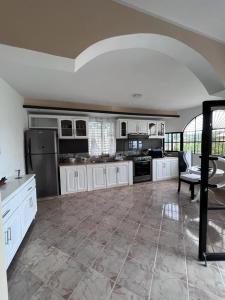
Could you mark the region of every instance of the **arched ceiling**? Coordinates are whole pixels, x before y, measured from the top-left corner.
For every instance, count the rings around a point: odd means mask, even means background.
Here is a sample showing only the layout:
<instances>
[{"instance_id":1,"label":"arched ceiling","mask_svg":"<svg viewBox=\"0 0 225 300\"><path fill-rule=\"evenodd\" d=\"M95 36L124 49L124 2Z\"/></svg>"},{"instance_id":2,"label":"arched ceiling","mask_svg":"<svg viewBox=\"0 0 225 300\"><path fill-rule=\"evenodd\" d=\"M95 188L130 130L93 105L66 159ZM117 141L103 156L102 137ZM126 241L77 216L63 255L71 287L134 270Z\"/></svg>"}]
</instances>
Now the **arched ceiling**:
<instances>
[{"instance_id":1,"label":"arched ceiling","mask_svg":"<svg viewBox=\"0 0 225 300\"><path fill-rule=\"evenodd\" d=\"M33 98L53 100L61 100L82 103L129 107L149 109L176 110L196 106L209 97L208 93L204 85L188 66L168 55L154 49L143 48L135 48L121 49L110 51L92 58L88 63L84 64L75 73L74 68L74 60L28 50L2 45L0 47L0 76L15 88L22 95L27 98ZM135 93L139 93L144 95L138 99L131 97ZM187 62L191 65L190 57L188 55ZM169 52L173 52L172 47ZM178 58L178 53L175 52Z\"/></svg>"},{"instance_id":2,"label":"arched ceiling","mask_svg":"<svg viewBox=\"0 0 225 300\"><path fill-rule=\"evenodd\" d=\"M116 36L138 33L154 33L169 36L183 42L203 55L211 63L225 84L225 46L224 44L187 29L183 26L179 26L170 21L141 12L111 0L79 0L73 1L51 0L41 0L37 1L23 0L17 1L13 0L1 1L0 18L0 43L13 46L70 58L74 58L91 45L101 40ZM174 7L174 2L197 3L201 2L208 5L203 5L197 15L201 15L202 11L208 8L209 0L193 0L187 1L183 0L159 1L147 1L136 0L135 4L143 2L148 4L165 2L166 12L171 12L170 3ZM210 12L207 21L210 29L214 27L211 18L219 2L225 2L222 0L210 1L213 8ZM187 11L188 19L192 20L193 16ZM219 20L223 10L216 14ZM176 5L175 9L172 12L177 12L180 6ZM199 26L203 24L202 17Z\"/></svg>"},{"instance_id":3,"label":"arched ceiling","mask_svg":"<svg viewBox=\"0 0 225 300\"><path fill-rule=\"evenodd\" d=\"M75 72L93 59L105 53L113 51L129 49L145 49L157 51L172 58L176 61L186 66L192 72L193 72L206 88L209 94L213 94L224 89L224 85L223 84L212 67L205 58L196 51L183 43L175 39L169 37L156 34L131 34L111 38L103 40L92 45L82 52L75 60Z\"/></svg>"}]
</instances>

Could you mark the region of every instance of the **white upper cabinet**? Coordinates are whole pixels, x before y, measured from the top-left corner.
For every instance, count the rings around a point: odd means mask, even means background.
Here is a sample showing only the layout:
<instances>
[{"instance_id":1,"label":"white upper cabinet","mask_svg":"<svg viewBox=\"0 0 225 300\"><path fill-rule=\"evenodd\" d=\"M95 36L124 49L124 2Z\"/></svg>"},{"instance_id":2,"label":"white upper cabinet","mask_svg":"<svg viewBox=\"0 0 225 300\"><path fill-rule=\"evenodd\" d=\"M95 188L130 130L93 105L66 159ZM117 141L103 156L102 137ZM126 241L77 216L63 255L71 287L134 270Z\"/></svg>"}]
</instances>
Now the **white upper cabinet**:
<instances>
[{"instance_id":1,"label":"white upper cabinet","mask_svg":"<svg viewBox=\"0 0 225 300\"><path fill-rule=\"evenodd\" d=\"M84 139L88 138L88 119L81 118L78 118L74 119L74 137L77 138L81 139L84 138Z\"/></svg>"},{"instance_id":2,"label":"white upper cabinet","mask_svg":"<svg viewBox=\"0 0 225 300\"><path fill-rule=\"evenodd\" d=\"M165 132L165 122L163 121L152 120L124 119L118 119L117 122L117 131L116 137L119 138L127 138L129 134L145 134L149 135L149 138L164 138Z\"/></svg>"},{"instance_id":3,"label":"white upper cabinet","mask_svg":"<svg viewBox=\"0 0 225 300\"><path fill-rule=\"evenodd\" d=\"M60 118L59 121L59 138L64 139L73 139L74 137L74 123L72 118Z\"/></svg>"},{"instance_id":4,"label":"white upper cabinet","mask_svg":"<svg viewBox=\"0 0 225 300\"><path fill-rule=\"evenodd\" d=\"M157 137L158 129L157 125L157 121L148 121L147 127L148 129L148 133L150 137Z\"/></svg>"},{"instance_id":5,"label":"white upper cabinet","mask_svg":"<svg viewBox=\"0 0 225 300\"><path fill-rule=\"evenodd\" d=\"M157 131L158 129L157 135L160 137L164 137L165 135L165 122L163 121L158 121L157 124Z\"/></svg>"},{"instance_id":6,"label":"white upper cabinet","mask_svg":"<svg viewBox=\"0 0 225 300\"><path fill-rule=\"evenodd\" d=\"M144 120L139 120L138 123L137 130L138 128L138 133L144 134L148 134L148 121Z\"/></svg>"},{"instance_id":7,"label":"white upper cabinet","mask_svg":"<svg viewBox=\"0 0 225 300\"><path fill-rule=\"evenodd\" d=\"M29 117L29 128L42 129L58 129L58 116L50 115L42 115L30 114Z\"/></svg>"},{"instance_id":8,"label":"white upper cabinet","mask_svg":"<svg viewBox=\"0 0 225 300\"><path fill-rule=\"evenodd\" d=\"M127 138L128 130L128 124L127 120L125 120L119 119L121 120L117 120L116 136L116 138L120 139L121 138Z\"/></svg>"},{"instance_id":9,"label":"white upper cabinet","mask_svg":"<svg viewBox=\"0 0 225 300\"><path fill-rule=\"evenodd\" d=\"M128 134L133 133L137 133L138 131L138 124L137 120L131 119L129 120L128 121Z\"/></svg>"},{"instance_id":10,"label":"white upper cabinet","mask_svg":"<svg viewBox=\"0 0 225 300\"><path fill-rule=\"evenodd\" d=\"M73 118L75 117L71 118L64 117L66 118L59 118L59 138L62 139L87 139L88 137L88 118L77 118L79 117Z\"/></svg>"}]
</instances>

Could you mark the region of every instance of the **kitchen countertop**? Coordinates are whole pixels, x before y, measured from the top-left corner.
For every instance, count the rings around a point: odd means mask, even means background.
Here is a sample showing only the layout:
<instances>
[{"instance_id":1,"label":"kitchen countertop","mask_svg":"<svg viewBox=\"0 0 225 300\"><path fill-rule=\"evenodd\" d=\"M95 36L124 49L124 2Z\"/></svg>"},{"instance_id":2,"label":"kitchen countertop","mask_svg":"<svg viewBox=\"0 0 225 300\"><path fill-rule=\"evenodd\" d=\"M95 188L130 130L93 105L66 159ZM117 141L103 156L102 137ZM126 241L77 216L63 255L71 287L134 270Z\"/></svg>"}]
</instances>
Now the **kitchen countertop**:
<instances>
[{"instance_id":1,"label":"kitchen countertop","mask_svg":"<svg viewBox=\"0 0 225 300\"><path fill-rule=\"evenodd\" d=\"M122 160L108 161L103 162L105 161L86 162L82 162L68 163L70 162L66 163L59 163L59 167L72 166L87 165L105 164L108 163L121 163L131 161L133 160L129 159L127 160L125 159Z\"/></svg>"},{"instance_id":2,"label":"kitchen countertop","mask_svg":"<svg viewBox=\"0 0 225 300\"><path fill-rule=\"evenodd\" d=\"M158 158L153 158L153 160L160 160L165 159L163 160L172 159L178 159L178 157L174 156L166 156L168 157Z\"/></svg>"},{"instance_id":3,"label":"kitchen countertop","mask_svg":"<svg viewBox=\"0 0 225 300\"><path fill-rule=\"evenodd\" d=\"M0 191L2 204L9 196L12 197L17 193L20 188L22 188L34 178L36 176L33 174L29 174L27 175L23 175L21 179L15 179L15 177L12 177L8 178L8 179L4 185L0 186Z\"/></svg>"}]
</instances>

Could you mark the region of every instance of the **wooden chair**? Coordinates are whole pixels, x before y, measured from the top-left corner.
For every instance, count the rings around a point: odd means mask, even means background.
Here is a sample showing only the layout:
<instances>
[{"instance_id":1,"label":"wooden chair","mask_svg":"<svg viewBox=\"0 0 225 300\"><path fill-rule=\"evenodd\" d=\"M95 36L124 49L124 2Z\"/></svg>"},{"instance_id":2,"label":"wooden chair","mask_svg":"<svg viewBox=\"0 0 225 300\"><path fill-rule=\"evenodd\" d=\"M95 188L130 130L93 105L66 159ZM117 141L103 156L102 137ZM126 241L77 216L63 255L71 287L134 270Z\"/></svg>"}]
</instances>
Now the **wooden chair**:
<instances>
[{"instance_id":1,"label":"wooden chair","mask_svg":"<svg viewBox=\"0 0 225 300\"><path fill-rule=\"evenodd\" d=\"M192 201L193 200L195 195L194 196L195 185L199 184L200 182L200 175L192 174L188 172L189 165L186 157L187 155L188 154L182 151L179 151L178 154L178 166L179 170L178 189L178 193L180 192L181 184L181 182L184 182L190 185L191 197Z\"/></svg>"}]
</instances>

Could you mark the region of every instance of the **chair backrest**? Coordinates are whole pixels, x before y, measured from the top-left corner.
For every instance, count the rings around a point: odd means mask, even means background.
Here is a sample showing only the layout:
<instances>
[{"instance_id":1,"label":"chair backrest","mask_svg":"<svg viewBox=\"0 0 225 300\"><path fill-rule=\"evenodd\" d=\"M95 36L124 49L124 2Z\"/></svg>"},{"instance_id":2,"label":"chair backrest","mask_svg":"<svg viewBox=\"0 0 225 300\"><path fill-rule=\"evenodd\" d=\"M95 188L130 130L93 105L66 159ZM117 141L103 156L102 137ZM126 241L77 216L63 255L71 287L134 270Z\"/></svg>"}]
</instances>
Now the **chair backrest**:
<instances>
[{"instance_id":1,"label":"chair backrest","mask_svg":"<svg viewBox=\"0 0 225 300\"><path fill-rule=\"evenodd\" d=\"M183 151L179 151L178 154L178 167L179 173L184 172L186 172L188 167L187 162L185 158L185 152Z\"/></svg>"},{"instance_id":2,"label":"chair backrest","mask_svg":"<svg viewBox=\"0 0 225 300\"><path fill-rule=\"evenodd\" d=\"M224 188L225 186L225 180L224 176L218 176L214 175L216 176L210 177L214 179L214 184L218 185L217 186L217 188ZM219 164L219 169L223 169L221 170L225 171L225 158L219 157L218 156L218 161L214 161L216 162L216 170ZM215 172L216 174L216 171Z\"/></svg>"}]
</instances>

